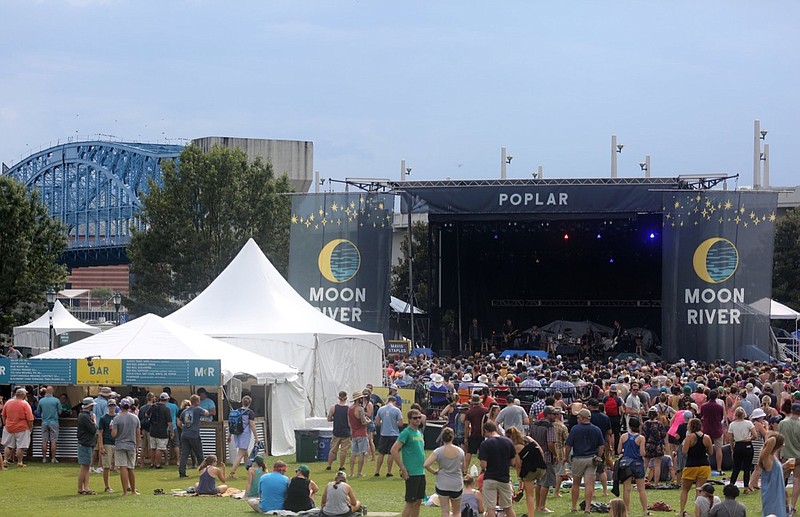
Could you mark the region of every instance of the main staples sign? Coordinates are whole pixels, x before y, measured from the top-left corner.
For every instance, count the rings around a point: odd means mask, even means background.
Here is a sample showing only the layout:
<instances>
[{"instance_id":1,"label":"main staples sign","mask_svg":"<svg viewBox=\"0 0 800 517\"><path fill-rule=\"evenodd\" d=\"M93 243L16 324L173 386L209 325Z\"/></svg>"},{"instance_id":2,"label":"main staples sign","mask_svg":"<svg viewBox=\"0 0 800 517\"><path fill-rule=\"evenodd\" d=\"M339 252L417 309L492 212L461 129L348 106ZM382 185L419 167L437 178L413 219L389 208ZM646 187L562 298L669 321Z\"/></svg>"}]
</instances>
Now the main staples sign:
<instances>
[{"instance_id":1,"label":"main staples sign","mask_svg":"<svg viewBox=\"0 0 800 517\"><path fill-rule=\"evenodd\" d=\"M766 352L769 350L769 316L754 309L753 304L758 300L771 297L773 243L776 218L777 195L769 192L683 191L664 194L663 220L663 310L664 356L672 358L681 357L705 360L741 358L750 344Z\"/></svg>"}]
</instances>

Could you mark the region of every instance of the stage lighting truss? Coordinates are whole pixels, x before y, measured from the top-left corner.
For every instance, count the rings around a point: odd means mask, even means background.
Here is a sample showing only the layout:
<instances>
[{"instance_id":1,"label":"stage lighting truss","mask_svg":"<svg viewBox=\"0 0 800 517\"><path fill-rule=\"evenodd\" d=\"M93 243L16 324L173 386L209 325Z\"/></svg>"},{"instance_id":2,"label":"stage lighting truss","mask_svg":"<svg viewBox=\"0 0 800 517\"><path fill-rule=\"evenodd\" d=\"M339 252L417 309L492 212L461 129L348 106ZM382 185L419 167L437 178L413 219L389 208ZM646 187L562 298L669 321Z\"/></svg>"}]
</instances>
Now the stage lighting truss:
<instances>
[{"instance_id":1,"label":"stage lighting truss","mask_svg":"<svg viewBox=\"0 0 800 517\"><path fill-rule=\"evenodd\" d=\"M629 307L661 307L661 300L546 300L524 299L491 299L491 307Z\"/></svg>"}]
</instances>

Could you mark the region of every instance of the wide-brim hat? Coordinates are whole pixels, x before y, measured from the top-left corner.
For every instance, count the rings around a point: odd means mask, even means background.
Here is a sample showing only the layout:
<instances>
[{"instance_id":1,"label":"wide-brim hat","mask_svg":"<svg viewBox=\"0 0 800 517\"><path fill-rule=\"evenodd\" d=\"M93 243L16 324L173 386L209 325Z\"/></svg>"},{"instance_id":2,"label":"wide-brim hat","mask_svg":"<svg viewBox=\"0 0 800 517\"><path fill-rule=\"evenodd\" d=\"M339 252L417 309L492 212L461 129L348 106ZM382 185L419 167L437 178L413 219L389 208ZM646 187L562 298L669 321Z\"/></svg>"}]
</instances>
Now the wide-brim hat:
<instances>
[{"instance_id":1,"label":"wide-brim hat","mask_svg":"<svg viewBox=\"0 0 800 517\"><path fill-rule=\"evenodd\" d=\"M112 389L109 387L101 387L99 391L99 394L103 396L111 396L112 392Z\"/></svg>"},{"instance_id":2,"label":"wide-brim hat","mask_svg":"<svg viewBox=\"0 0 800 517\"><path fill-rule=\"evenodd\" d=\"M480 383L488 383L488 377L484 374L483 374L479 376L477 380Z\"/></svg>"},{"instance_id":3,"label":"wide-brim hat","mask_svg":"<svg viewBox=\"0 0 800 517\"><path fill-rule=\"evenodd\" d=\"M95 405L96 403L93 397L87 397L83 399L82 404L82 409L86 409Z\"/></svg>"},{"instance_id":4,"label":"wide-brim hat","mask_svg":"<svg viewBox=\"0 0 800 517\"><path fill-rule=\"evenodd\" d=\"M760 408L757 408L753 410L749 419L754 420L759 418L763 418L767 415L766 414L764 410Z\"/></svg>"},{"instance_id":5,"label":"wide-brim hat","mask_svg":"<svg viewBox=\"0 0 800 517\"><path fill-rule=\"evenodd\" d=\"M444 381L444 380L443 376L437 373L435 373L431 375L431 381L435 383L440 383Z\"/></svg>"},{"instance_id":6,"label":"wide-brim hat","mask_svg":"<svg viewBox=\"0 0 800 517\"><path fill-rule=\"evenodd\" d=\"M355 401L365 397L365 395L360 391L354 391L352 395L352 401Z\"/></svg>"},{"instance_id":7,"label":"wide-brim hat","mask_svg":"<svg viewBox=\"0 0 800 517\"><path fill-rule=\"evenodd\" d=\"M472 377L471 374L467 373L462 377L462 381L465 382L470 382L472 381Z\"/></svg>"}]
</instances>

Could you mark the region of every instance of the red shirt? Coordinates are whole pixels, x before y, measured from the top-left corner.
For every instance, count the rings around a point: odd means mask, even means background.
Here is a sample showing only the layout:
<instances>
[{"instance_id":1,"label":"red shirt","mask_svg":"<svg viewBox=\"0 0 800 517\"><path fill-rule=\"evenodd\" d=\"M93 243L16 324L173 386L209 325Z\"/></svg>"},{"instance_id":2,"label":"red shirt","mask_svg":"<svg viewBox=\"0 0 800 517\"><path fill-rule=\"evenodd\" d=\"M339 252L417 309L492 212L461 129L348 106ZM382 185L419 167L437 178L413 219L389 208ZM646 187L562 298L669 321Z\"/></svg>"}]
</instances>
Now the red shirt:
<instances>
[{"instance_id":1,"label":"red shirt","mask_svg":"<svg viewBox=\"0 0 800 517\"><path fill-rule=\"evenodd\" d=\"M715 400L711 400L701 406L700 409L703 433L707 434L713 439L722 437L724 432L722 422L724 414L724 408Z\"/></svg>"},{"instance_id":2,"label":"red shirt","mask_svg":"<svg viewBox=\"0 0 800 517\"><path fill-rule=\"evenodd\" d=\"M32 410L29 404L26 400L14 398L8 401L4 406L2 412L2 416L5 422L5 427L9 433L17 433L31 429L34 418Z\"/></svg>"}]
</instances>

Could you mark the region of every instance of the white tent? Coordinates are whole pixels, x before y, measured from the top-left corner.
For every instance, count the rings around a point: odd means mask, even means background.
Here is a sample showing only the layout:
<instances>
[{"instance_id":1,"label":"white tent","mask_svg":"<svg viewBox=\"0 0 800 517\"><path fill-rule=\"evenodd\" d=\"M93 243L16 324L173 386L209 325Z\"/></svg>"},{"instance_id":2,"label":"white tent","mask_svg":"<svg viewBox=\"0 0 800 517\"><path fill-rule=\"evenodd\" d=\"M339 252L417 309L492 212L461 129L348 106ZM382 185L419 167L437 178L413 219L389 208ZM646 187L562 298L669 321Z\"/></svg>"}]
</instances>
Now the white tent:
<instances>
[{"instance_id":1,"label":"white tent","mask_svg":"<svg viewBox=\"0 0 800 517\"><path fill-rule=\"evenodd\" d=\"M749 305L754 309L763 314L769 315L770 319L794 320L797 321L800 317L800 312L794 310L789 307L769 298L763 298Z\"/></svg>"},{"instance_id":2,"label":"white tent","mask_svg":"<svg viewBox=\"0 0 800 517\"><path fill-rule=\"evenodd\" d=\"M66 358L79 359L94 355L109 359L220 359L223 384L236 375L248 375L257 379L258 383L269 385L270 403L268 419L271 429L271 450L274 455L290 454L294 452L294 429L302 427L305 419L303 408L306 396L297 369L256 354L235 347L169 321L152 314L148 314L100 334L40 355L35 358Z\"/></svg>"},{"instance_id":3,"label":"white tent","mask_svg":"<svg viewBox=\"0 0 800 517\"><path fill-rule=\"evenodd\" d=\"M24 325L13 328L15 347L26 347L38 351L49 349L49 310L34 321ZM57 300L54 305L53 314L54 343L58 342L57 336L65 333L80 334L77 339L99 333L100 329L84 323L77 319Z\"/></svg>"},{"instance_id":4,"label":"white tent","mask_svg":"<svg viewBox=\"0 0 800 517\"><path fill-rule=\"evenodd\" d=\"M236 346L296 367L301 371L311 404L309 416L324 417L328 407L336 402L338 391L350 392L362 389L367 383L380 384L384 343L382 335L351 328L324 315L300 296L272 265L255 242L251 238L228 266L206 289L187 305L168 316L168 320L193 329Z\"/></svg>"},{"instance_id":5,"label":"white tent","mask_svg":"<svg viewBox=\"0 0 800 517\"><path fill-rule=\"evenodd\" d=\"M411 310L411 307L409 303L393 296L390 296L390 307L393 312L397 313L406 314L410 314ZM420 314L422 315L427 314L423 310L413 305L413 310L414 314Z\"/></svg>"}]
</instances>

